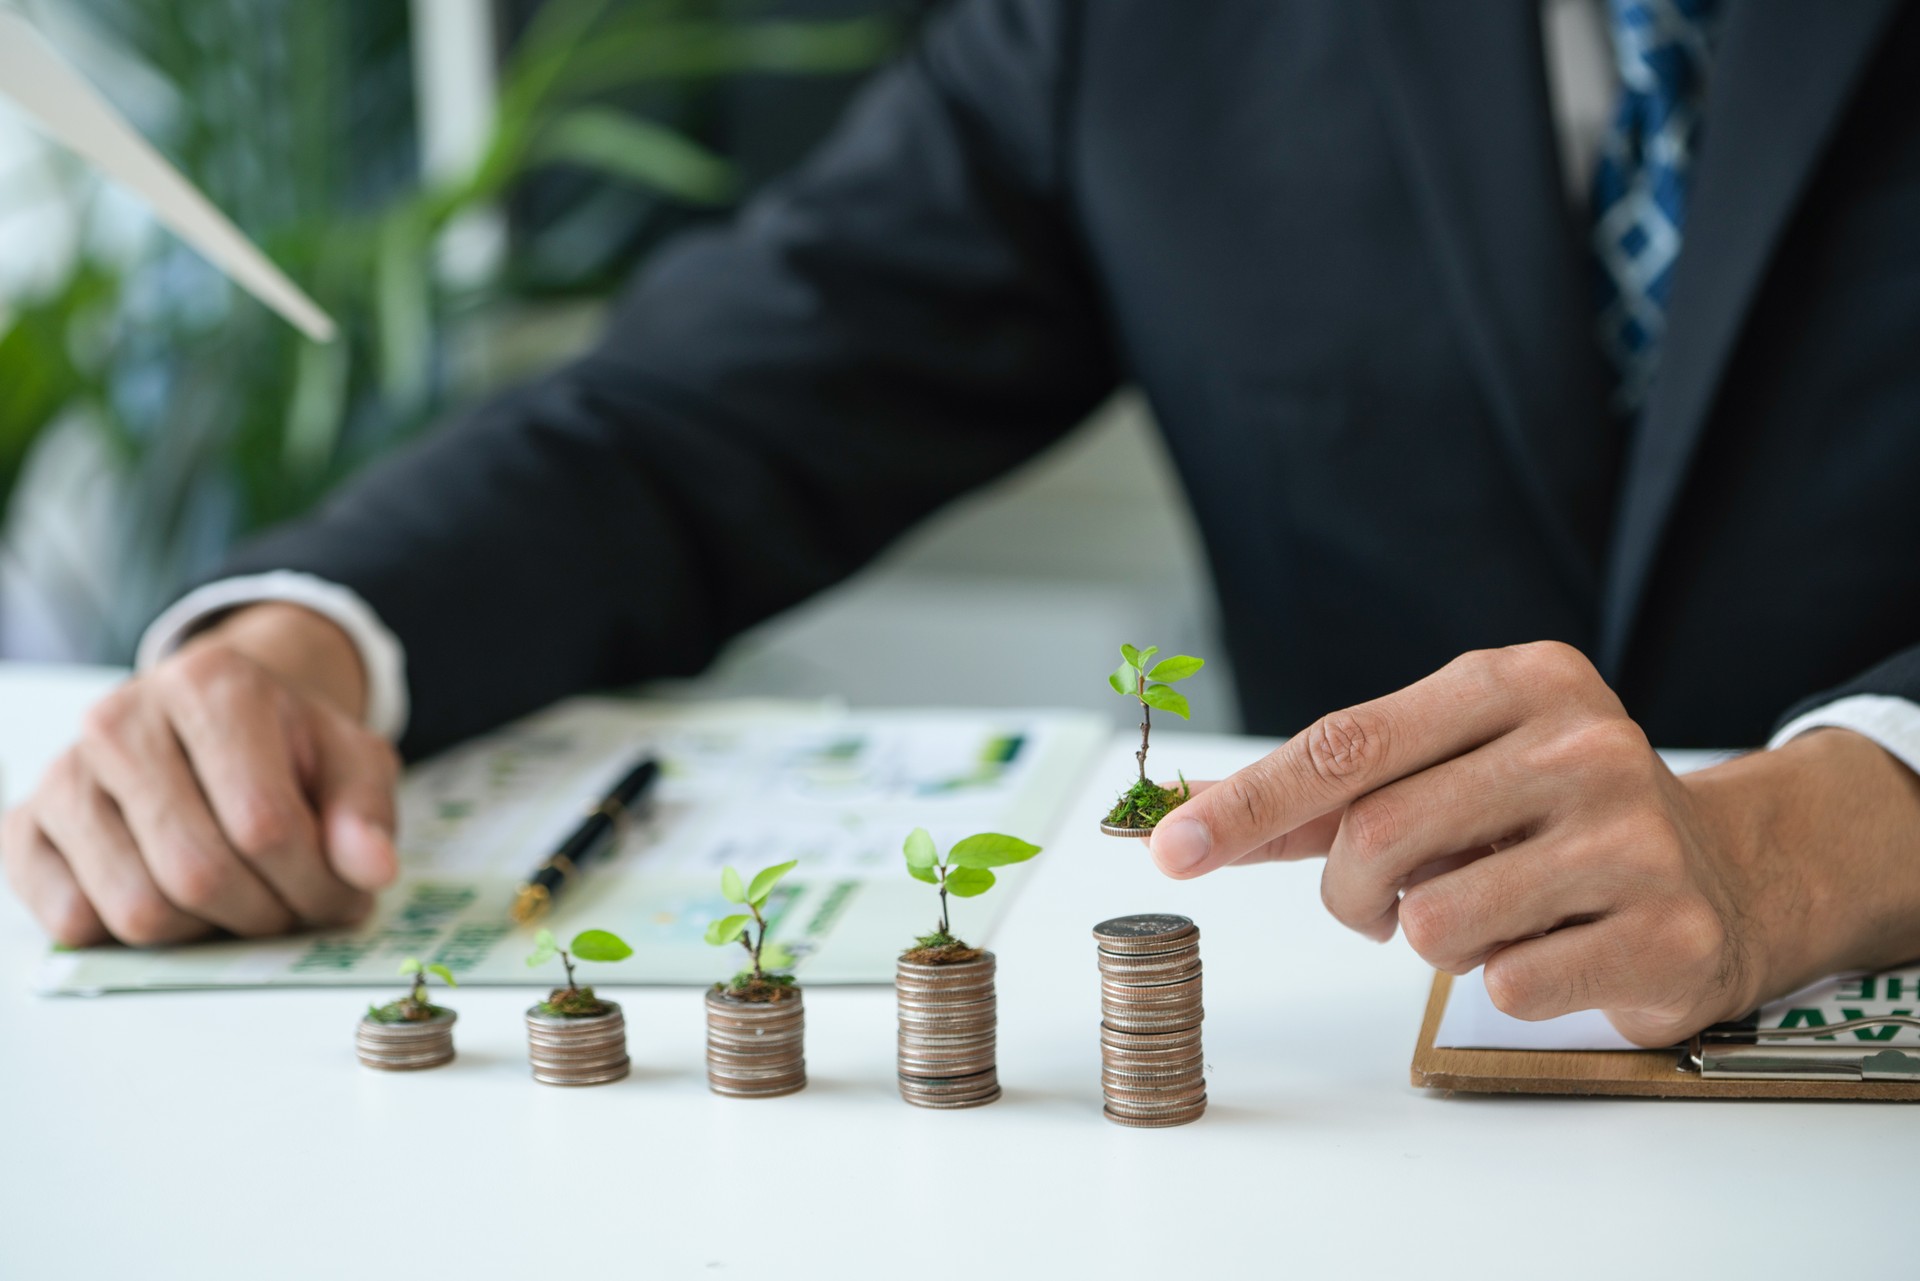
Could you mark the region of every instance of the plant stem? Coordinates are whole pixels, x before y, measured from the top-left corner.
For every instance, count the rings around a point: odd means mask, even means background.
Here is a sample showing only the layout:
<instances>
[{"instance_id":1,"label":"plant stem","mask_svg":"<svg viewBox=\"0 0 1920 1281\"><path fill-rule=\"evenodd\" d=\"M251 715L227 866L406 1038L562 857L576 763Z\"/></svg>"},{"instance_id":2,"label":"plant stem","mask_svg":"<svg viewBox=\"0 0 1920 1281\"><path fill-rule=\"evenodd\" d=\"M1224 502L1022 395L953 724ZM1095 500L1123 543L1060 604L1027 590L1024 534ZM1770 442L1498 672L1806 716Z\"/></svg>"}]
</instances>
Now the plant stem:
<instances>
[{"instance_id":1,"label":"plant stem","mask_svg":"<svg viewBox=\"0 0 1920 1281\"><path fill-rule=\"evenodd\" d=\"M761 968L761 954L767 928L766 923L757 907L749 902L748 907L760 929L750 950L752 959L752 977L756 982L762 980L763 976Z\"/></svg>"},{"instance_id":2,"label":"plant stem","mask_svg":"<svg viewBox=\"0 0 1920 1281\"><path fill-rule=\"evenodd\" d=\"M426 984L423 976L415 979L409 998L412 1003L418 1006L424 1006L426 1002Z\"/></svg>"},{"instance_id":3,"label":"plant stem","mask_svg":"<svg viewBox=\"0 0 1920 1281\"><path fill-rule=\"evenodd\" d=\"M1150 708L1144 697L1146 682L1145 675L1137 677L1137 691L1136 696L1142 705L1141 740L1140 746L1136 753L1136 759L1139 771L1139 781L1144 784L1147 780L1145 762L1147 757L1150 728Z\"/></svg>"},{"instance_id":4,"label":"plant stem","mask_svg":"<svg viewBox=\"0 0 1920 1281\"><path fill-rule=\"evenodd\" d=\"M940 869L939 891L940 899L940 913L939 932L943 935L950 935L950 929L948 911L948 894L946 884L947 868L943 865Z\"/></svg>"},{"instance_id":5,"label":"plant stem","mask_svg":"<svg viewBox=\"0 0 1920 1281\"><path fill-rule=\"evenodd\" d=\"M565 950L557 950L565 968L567 983L567 990L572 991L577 990L574 977L573 965L569 956Z\"/></svg>"}]
</instances>

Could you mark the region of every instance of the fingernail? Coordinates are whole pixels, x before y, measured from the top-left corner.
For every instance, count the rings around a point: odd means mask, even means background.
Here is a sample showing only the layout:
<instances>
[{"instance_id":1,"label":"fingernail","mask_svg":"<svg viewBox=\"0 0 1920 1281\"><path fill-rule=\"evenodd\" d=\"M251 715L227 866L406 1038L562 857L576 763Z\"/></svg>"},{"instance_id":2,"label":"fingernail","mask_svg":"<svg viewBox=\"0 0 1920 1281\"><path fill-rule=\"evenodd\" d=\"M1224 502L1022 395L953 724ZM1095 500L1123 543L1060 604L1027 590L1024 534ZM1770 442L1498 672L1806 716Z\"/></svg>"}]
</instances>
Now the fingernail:
<instances>
[{"instance_id":1,"label":"fingernail","mask_svg":"<svg viewBox=\"0 0 1920 1281\"><path fill-rule=\"evenodd\" d=\"M1158 824L1150 840L1152 854L1164 871L1176 874L1193 870L1204 861L1210 852L1212 843L1210 831L1200 822L1188 818Z\"/></svg>"}]
</instances>

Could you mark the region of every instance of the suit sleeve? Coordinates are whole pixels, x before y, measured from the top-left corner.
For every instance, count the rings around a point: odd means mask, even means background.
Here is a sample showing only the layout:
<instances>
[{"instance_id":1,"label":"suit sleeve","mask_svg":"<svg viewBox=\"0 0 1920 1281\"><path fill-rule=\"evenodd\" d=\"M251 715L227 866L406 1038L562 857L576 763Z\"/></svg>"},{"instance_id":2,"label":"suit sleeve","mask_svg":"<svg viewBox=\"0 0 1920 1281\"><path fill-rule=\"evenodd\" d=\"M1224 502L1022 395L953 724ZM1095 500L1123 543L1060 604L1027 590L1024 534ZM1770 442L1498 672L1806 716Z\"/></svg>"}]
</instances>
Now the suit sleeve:
<instances>
[{"instance_id":1,"label":"suit sleeve","mask_svg":"<svg viewBox=\"0 0 1920 1281\"><path fill-rule=\"evenodd\" d=\"M1809 729L1830 727L1850 729L1871 739L1909 767L1920 773L1920 646L1899 653L1841 685L1802 701L1781 717L1768 741L1768 747L1777 747Z\"/></svg>"},{"instance_id":2,"label":"suit sleeve","mask_svg":"<svg viewBox=\"0 0 1920 1281\"><path fill-rule=\"evenodd\" d=\"M221 569L221 576L289 569L341 584L369 603L405 647L411 715L401 749L414 757L575 691L700 670L731 635L846 575L938 505L1026 460L1081 419L1117 382L1097 299L1066 223L1062 160L1071 20L1066 5L1045 0L970 0L944 11L912 55L870 83L836 133L796 175L755 201L728 228L689 235L658 253L616 307L599 346L583 359L442 429L351 483L312 518L266 535Z\"/></svg>"}]
</instances>

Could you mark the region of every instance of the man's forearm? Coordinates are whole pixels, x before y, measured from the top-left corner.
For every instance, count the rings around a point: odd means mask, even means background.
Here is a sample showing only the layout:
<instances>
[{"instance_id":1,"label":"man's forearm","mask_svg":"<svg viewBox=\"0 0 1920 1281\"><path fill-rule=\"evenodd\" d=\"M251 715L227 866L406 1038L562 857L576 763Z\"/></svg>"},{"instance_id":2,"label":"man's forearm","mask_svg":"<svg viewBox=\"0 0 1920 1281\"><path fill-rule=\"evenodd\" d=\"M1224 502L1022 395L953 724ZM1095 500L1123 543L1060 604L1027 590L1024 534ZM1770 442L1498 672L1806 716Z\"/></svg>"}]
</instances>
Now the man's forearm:
<instances>
[{"instance_id":1,"label":"man's forearm","mask_svg":"<svg viewBox=\"0 0 1920 1281\"><path fill-rule=\"evenodd\" d=\"M1920 777L1871 740L1846 729L1812 730L1775 750L1757 753L1684 777L1682 782L1723 834L1721 848L1746 852L1738 864L1740 909L1750 920L1750 963L1756 971L1758 1000L1778 996L1835 972L1886 967L1920 956Z\"/></svg>"}]
</instances>

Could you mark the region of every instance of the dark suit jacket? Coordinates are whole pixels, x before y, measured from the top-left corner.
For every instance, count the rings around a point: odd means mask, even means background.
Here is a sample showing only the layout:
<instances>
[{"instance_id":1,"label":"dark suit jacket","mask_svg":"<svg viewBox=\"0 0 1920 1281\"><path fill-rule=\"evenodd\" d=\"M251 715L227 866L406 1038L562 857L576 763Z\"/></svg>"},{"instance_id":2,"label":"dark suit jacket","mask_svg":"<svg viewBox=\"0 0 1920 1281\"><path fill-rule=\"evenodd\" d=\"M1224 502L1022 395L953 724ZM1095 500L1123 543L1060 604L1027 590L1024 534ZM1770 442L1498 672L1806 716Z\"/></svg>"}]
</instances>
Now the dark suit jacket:
<instances>
[{"instance_id":1,"label":"dark suit jacket","mask_svg":"<svg viewBox=\"0 0 1920 1281\"><path fill-rule=\"evenodd\" d=\"M1143 387L1162 425L1209 544L1249 728L1277 733L1417 678L1469 648L1556 637L1590 654L1656 743L1753 744L1796 702L1835 688L1920 697L1920 150L1920 8L1890 0L1734 0L1721 42L1659 384L1640 423L1609 419L1577 225L1560 184L1534 0L961 0L934 22L916 52L874 82L818 156L724 230L687 236L650 262L590 356L436 434L353 485L313 519L267 536L227 569L301 568L352 586L392 625L409 651L414 755L581 688L698 670L733 633L849 573L931 508L1035 455L1125 379Z\"/></svg>"}]
</instances>

